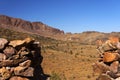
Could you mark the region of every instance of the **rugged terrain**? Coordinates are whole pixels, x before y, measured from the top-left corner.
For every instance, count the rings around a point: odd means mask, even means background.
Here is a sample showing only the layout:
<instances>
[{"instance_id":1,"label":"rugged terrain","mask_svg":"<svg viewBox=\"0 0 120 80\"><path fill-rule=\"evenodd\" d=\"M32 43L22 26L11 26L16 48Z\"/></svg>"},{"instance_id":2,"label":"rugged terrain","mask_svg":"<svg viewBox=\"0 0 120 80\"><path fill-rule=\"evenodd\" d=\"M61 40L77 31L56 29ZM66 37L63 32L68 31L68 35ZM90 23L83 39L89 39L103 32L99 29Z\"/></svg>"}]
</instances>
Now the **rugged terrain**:
<instances>
[{"instance_id":1,"label":"rugged terrain","mask_svg":"<svg viewBox=\"0 0 120 80\"><path fill-rule=\"evenodd\" d=\"M75 41L79 42L83 44L95 44L95 42L97 39L101 39L105 40L109 37L112 36L116 36L120 37L120 32L116 32L106 33L94 31L87 31L80 33L69 33L71 32L66 33L62 30L54 28L45 24L41 22L32 22L20 19L21 18L15 18L4 15L0 15L0 27L9 29L25 33L34 34L40 35L41 36L48 37L59 40L70 41Z\"/></svg>"},{"instance_id":2,"label":"rugged terrain","mask_svg":"<svg viewBox=\"0 0 120 80\"><path fill-rule=\"evenodd\" d=\"M44 72L44 74L51 76L50 80L81 80L79 79L86 80L91 80L95 79L96 75L93 75L92 67L92 63L96 61L98 55L97 54L96 49L95 51L96 46L92 45L82 45L81 43L75 42L69 42L57 40L36 35L37 34L32 34L32 35L27 33L23 33L14 31L8 29L0 28L0 36L9 40L19 39L23 39L27 37L31 37L40 42L41 46L41 54L43 58L41 65L42 68Z\"/></svg>"},{"instance_id":3,"label":"rugged terrain","mask_svg":"<svg viewBox=\"0 0 120 80\"><path fill-rule=\"evenodd\" d=\"M104 33L93 31L88 31L81 33L74 33L76 34L68 33L64 33L64 31L59 30L46 25L40 22L31 22L20 19L1 15L0 18L0 37L5 38L9 40L18 39L23 39L27 37L33 38L38 41L40 42L41 48L41 54L43 58L41 65L42 68L45 74L50 76L50 80L95 80L95 79L97 76L97 74L93 74L92 66L91 65L97 60L98 56L96 49L96 45L95 44L96 40L101 39L104 41L105 40L110 36L116 36L120 37L120 33L116 32L108 33Z\"/></svg>"}]
</instances>

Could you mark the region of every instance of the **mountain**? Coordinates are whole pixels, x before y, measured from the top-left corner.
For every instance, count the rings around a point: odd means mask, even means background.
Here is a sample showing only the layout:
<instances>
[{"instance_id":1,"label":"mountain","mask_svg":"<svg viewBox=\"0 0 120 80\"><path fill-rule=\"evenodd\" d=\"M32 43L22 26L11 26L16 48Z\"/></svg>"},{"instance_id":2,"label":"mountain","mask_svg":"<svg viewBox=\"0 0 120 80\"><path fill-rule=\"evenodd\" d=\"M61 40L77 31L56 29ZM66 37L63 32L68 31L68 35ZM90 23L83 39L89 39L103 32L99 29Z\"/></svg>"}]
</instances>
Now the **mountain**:
<instances>
[{"instance_id":1,"label":"mountain","mask_svg":"<svg viewBox=\"0 0 120 80\"><path fill-rule=\"evenodd\" d=\"M33 22L27 21L17 18L15 18L3 15L0 15L0 27L11 29L16 31L25 32L31 33L38 34L42 36L49 37L54 37L54 35L63 35L64 33L64 31L51 27L41 22Z\"/></svg>"},{"instance_id":2,"label":"mountain","mask_svg":"<svg viewBox=\"0 0 120 80\"><path fill-rule=\"evenodd\" d=\"M5 38L9 40L24 39L27 37L30 37L35 39L35 40L40 42L41 50L42 51L40 51L43 58L41 65L41 67L45 74L50 75L50 80L95 80L95 79L97 75L93 75L92 64L94 61L95 63L98 58L98 53L97 55L96 45L87 45L90 44L95 44L96 40L100 39L105 40L109 38L107 37L114 36L120 37L120 32L116 32L106 33L94 31L87 31L80 33L66 33L65 35L64 31L58 30L60 29L53 28L41 22L34 22L26 21L21 19L9 17L4 15L0 15L0 36L1 38ZM59 40L55 40L57 39L61 39ZM64 40L66 41L61 41ZM53 39L54 37L55 39ZM74 62L74 66L73 64Z\"/></svg>"},{"instance_id":3,"label":"mountain","mask_svg":"<svg viewBox=\"0 0 120 80\"><path fill-rule=\"evenodd\" d=\"M59 29L54 28L45 24L41 22L32 22L24 20L17 18L10 17L5 15L0 15L0 27L2 28L6 28L8 29L17 31L26 33L35 34L46 37L48 37L58 40L71 41L75 41L79 42L83 44L95 44L96 40L99 39L105 40L109 37L111 36L115 36L120 37L120 32L116 32L106 33L94 31L87 31L80 33L73 33L75 34L69 33L63 33L65 32Z\"/></svg>"}]
</instances>

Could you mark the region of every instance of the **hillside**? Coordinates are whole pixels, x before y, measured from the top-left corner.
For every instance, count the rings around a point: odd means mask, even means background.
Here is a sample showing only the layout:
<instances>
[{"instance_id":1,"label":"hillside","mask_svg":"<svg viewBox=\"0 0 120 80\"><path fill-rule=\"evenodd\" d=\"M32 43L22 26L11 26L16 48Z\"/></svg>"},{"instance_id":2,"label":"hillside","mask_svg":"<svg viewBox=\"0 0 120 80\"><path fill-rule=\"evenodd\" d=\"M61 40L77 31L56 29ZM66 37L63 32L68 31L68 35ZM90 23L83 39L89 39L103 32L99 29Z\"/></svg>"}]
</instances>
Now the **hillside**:
<instances>
[{"instance_id":1,"label":"hillside","mask_svg":"<svg viewBox=\"0 0 120 80\"><path fill-rule=\"evenodd\" d=\"M15 18L3 15L0 15L0 27L7 28L17 31L22 32L31 33L38 34L42 36L49 37L54 37L54 35L60 35L64 34L64 31L58 30L60 29L53 28L47 25L42 23L43 22L33 22L27 21L17 18Z\"/></svg>"},{"instance_id":2,"label":"hillside","mask_svg":"<svg viewBox=\"0 0 120 80\"><path fill-rule=\"evenodd\" d=\"M50 80L81 80L79 79L86 80L92 80L96 78L96 75L93 76L92 73L93 73L91 65L92 65L92 63L96 61L98 55L96 54L97 52L95 50L96 46L92 45L82 45L81 43L77 42L69 42L57 40L45 37L40 36L35 34L31 34L19 32L7 29L1 28L0 29L0 37L5 38L9 40L18 39L23 39L27 37L30 37L35 39L40 42L41 48L41 54L43 58L42 64L41 65L44 72L44 74L51 75Z\"/></svg>"},{"instance_id":3,"label":"hillside","mask_svg":"<svg viewBox=\"0 0 120 80\"><path fill-rule=\"evenodd\" d=\"M46 37L52 38L57 40L70 41L76 41L81 43L82 44L95 44L95 42L97 39L101 39L105 40L109 37L112 36L116 36L120 37L120 32L105 33L101 32L91 31L87 31L80 33L64 33L64 31L62 31L62 30L51 27L41 22L32 22L24 20L17 18L15 18L3 15L0 15L0 27L5 28L16 31L22 32L24 33L35 34Z\"/></svg>"},{"instance_id":4,"label":"hillside","mask_svg":"<svg viewBox=\"0 0 120 80\"><path fill-rule=\"evenodd\" d=\"M36 34L42 36L51 38L59 40L68 41L76 41L81 43L82 44L95 44L95 42L97 39L101 39L105 40L109 37L112 36L116 36L120 37L120 32L116 32L106 33L94 31L87 31L80 33L64 33L64 31L62 31L62 30L51 27L41 22L32 22L24 20L17 18L15 18L3 15L0 15L0 27L10 29L15 31L24 32L22 33Z\"/></svg>"},{"instance_id":5,"label":"hillside","mask_svg":"<svg viewBox=\"0 0 120 80\"><path fill-rule=\"evenodd\" d=\"M23 39L27 37L31 37L40 42L41 50L41 54L43 58L41 66L44 72L44 74L49 75L50 75L50 80L95 80L95 79L97 76L97 74L93 74L92 66L92 63L96 62L98 55L96 49L96 45L94 45L97 39L100 39L105 40L110 36L116 36L120 37L119 32L105 33L98 32L94 31L86 31L86 32L71 34L73 33L66 33L66 34L62 31L58 29L53 28L48 26L45 26L45 24L41 23L44 27L40 26L40 22L36 23L37 22L31 22L20 19L13 18L5 16L1 15L3 16L0 16L0 37L5 38L9 40L18 39ZM44 30L46 31L43 31Z\"/></svg>"}]
</instances>

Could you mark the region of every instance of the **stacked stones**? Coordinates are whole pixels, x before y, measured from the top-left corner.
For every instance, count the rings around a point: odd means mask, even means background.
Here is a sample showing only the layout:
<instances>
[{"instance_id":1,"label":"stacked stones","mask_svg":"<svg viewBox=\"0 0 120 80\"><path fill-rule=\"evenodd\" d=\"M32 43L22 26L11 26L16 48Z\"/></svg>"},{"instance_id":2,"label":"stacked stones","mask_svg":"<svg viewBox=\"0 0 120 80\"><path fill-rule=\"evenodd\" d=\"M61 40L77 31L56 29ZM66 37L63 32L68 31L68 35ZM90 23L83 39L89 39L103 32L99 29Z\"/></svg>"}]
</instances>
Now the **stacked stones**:
<instances>
[{"instance_id":1,"label":"stacked stones","mask_svg":"<svg viewBox=\"0 0 120 80\"><path fill-rule=\"evenodd\" d=\"M9 41L3 38L0 38L0 80L32 80L34 76L34 71L36 64L37 66L36 62L33 61L36 59L41 57L37 55L36 54L36 53L40 54L40 50L38 46L39 42L35 42L35 40L30 38L27 38L23 40L17 40Z\"/></svg>"},{"instance_id":2,"label":"stacked stones","mask_svg":"<svg viewBox=\"0 0 120 80\"><path fill-rule=\"evenodd\" d=\"M105 41L105 42L98 46L97 50L99 51L100 55L99 60L95 63L93 65L93 69L94 73L99 73L99 77L95 80L120 80L120 45L119 38L115 37L114 37L110 38L111 39Z\"/></svg>"}]
</instances>

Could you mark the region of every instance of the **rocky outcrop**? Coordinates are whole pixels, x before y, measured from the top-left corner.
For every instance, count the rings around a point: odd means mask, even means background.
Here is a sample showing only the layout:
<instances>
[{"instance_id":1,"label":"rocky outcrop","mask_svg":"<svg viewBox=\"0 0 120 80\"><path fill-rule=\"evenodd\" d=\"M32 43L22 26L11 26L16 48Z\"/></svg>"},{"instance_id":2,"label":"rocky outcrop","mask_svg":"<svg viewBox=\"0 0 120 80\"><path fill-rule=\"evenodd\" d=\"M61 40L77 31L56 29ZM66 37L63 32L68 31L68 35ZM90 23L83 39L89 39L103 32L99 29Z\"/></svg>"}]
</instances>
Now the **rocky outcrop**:
<instances>
[{"instance_id":1,"label":"rocky outcrop","mask_svg":"<svg viewBox=\"0 0 120 80\"><path fill-rule=\"evenodd\" d=\"M40 65L42 61L42 56L39 54L41 54L39 44L39 42L37 42L33 39L29 38L27 38L23 40L15 40L9 41L3 38L0 38L0 80L44 80L45 76Z\"/></svg>"},{"instance_id":2,"label":"rocky outcrop","mask_svg":"<svg viewBox=\"0 0 120 80\"><path fill-rule=\"evenodd\" d=\"M120 45L119 38L115 37L111 37L113 38L110 38L103 43L97 47L98 50L100 54L99 60L95 63L93 65L93 70L95 73L99 73L100 74L98 78L95 80L120 80Z\"/></svg>"},{"instance_id":3,"label":"rocky outcrop","mask_svg":"<svg viewBox=\"0 0 120 80\"><path fill-rule=\"evenodd\" d=\"M14 30L26 32L38 34L42 36L51 37L54 35L58 35L57 34L59 35L64 34L64 31L58 30L60 29L53 28L47 25L42 23L43 22L34 22L26 21L21 19L9 17L4 15L0 15L0 27L12 29Z\"/></svg>"}]
</instances>

